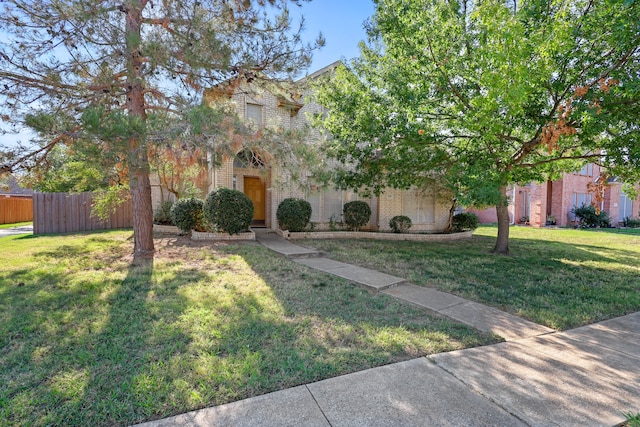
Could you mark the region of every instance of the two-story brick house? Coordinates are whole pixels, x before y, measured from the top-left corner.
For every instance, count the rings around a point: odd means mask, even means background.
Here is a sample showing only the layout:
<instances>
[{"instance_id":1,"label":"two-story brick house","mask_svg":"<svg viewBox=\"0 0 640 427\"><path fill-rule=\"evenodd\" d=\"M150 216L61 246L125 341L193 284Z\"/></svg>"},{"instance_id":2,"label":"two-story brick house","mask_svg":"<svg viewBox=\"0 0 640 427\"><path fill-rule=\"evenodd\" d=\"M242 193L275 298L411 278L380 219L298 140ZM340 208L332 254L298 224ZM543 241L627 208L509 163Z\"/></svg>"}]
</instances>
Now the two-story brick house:
<instances>
[{"instance_id":1,"label":"two-story brick house","mask_svg":"<svg viewBox=\"0 0 640 427\"><path fill-rule=\"evenodd\" d=\"M288 172L286 166L278 167L276 162L270 162L271 153L248 149L241 141L234 145L235 156L226 155L218 166L209 165L207 191L222 187L231 188L244 192L254 204L254 225L277 229L276 211L280 202L289 197L305 198L312 206L312 221L318 229L328 228L333 221L340 222L344 204L353 200L364 200L371 206L372 214L368 228L374 230L390 230L389 222L395 215L405 215L412 219L413 225L411 231L441 232L447 227L449 207L439 204L429 190L401 190L389 189L379 196L364 199L354 191L336 189L331 186L299 186L294 183L282 186L283 178ZM284 129L298 129L309 125L309 114L321 112L321 107L313 102L309 92L296 96L289 93L272 93L275 91L252 91L250 85L230 91L205 94L206 102L214 102L221 93L231 99L240 117L259 126L269 126ZM304 92L305 83L335 69L340 62L336 62L296 82ZM162 191L158 180L153 180L153 205L157 209L168 192ZM323 136L317 129L311 129L307 137L310 144L317 144Z\"/></svg>"},{"instance_id":2,"label":"two-story brick house","mask_svg":"<svg viewBox=\"0 0 640 427\"><path fill-rule=\"evenodd\" d=\"M590 163L577 172L566 173L558 180L541 183L530 183L526 185L513 185L508 190L510 202L509 206L510 216L513 224L521 224L526 222L533 226L546 226L550 217L555 218L556 226L572 226L575 220L575 215L571 212L574 208L583 205L595 204L597 199L594 193L589 191L589 185L595 182L600 175L600 166ZM604 190L603 199L600 203L600 209L608 213L612 226L620 225L626 217L639 218L640 203L639 199L631 200L622 190L622 184L613 179L608 182ZM471 210L478 215L481 223L489 223L497 221L494 208L484 210Z\"/></svg>"}]
</instances>

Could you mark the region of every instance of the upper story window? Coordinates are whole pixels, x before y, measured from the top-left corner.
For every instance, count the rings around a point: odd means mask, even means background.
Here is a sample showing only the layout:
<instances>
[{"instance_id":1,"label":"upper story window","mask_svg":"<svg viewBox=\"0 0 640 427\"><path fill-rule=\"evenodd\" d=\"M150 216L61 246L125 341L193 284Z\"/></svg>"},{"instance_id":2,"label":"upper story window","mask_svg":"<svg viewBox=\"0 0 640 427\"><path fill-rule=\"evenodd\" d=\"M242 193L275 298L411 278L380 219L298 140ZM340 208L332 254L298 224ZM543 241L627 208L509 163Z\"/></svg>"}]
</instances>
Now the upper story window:
<instances>
[{"instance_id":1,"label":"upper story window","mask_svg":"<svg viewBox=\"0 0 640 427\"><path fill-rule=\"evenodd\" d=\"M253 121L256 126L260 128L263 127L263 106L256 104L251 104L247 103L246 106L246 117L248 121Z\"/></svg>"},{"instance_id":2,"label":"upper story window","mask_svg":"<svg viewBox=\"0 0 640 427\"><path fill-rule=\"evenodd\" d=\"M594 165L593 163L589 163L585 165L584 165L582 169L578 172L579 175L586 176L593 176L593 171Z\"/></svg>"}]
</instances>

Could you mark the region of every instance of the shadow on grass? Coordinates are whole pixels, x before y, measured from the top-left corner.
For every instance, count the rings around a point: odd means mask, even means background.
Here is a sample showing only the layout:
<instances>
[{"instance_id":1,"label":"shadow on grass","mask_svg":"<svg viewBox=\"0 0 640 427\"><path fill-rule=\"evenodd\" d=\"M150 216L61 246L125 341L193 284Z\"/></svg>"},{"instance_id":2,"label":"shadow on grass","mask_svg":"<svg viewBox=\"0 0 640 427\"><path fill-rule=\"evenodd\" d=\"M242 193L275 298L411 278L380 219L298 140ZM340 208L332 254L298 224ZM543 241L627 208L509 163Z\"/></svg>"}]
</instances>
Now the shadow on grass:
<instances>
[{"instance_id":1,"label":"shadow on grass","mask_svg":"<svg viewBox=\"0 0 640 427\"><path fill-rule=\"evenodd\" d=\"M338 278L312 272L253 243L241 244L198 244L178 238L161 247L155 259L135 264L125 255L130 246L98 236L77 244L63 242L58 248L37 251L31 267L0 274L3 281L0 285L0 419L11 425L127 425L228 402L379 365L461 347L486 344L494 341L463 326L429 317L424 311L403 305L381 295L372 296Z\"/></svg>"},{"instance_id":2,"label":"shadow on grass","mask_svg":"<svg viewBox=\"0 0 640 427\"><path fill-rule=\"evenodd\" d=\"M332 258L353 263L403 277L418 285L429 286L508 311L538 323L557 329L566 329L591 323L640 310L640 283L638 276L640 261L638 247L627 240L614 243L598 240L607 235L598 233L557 234L551 233L539 234L538 238L512 237L510 241L511 255L505 256L489 253L496 239L489 236L474 236L471 240L462 242L438 242L427 244L412 242L365 242L359 241L311 242L307 243L328 252Z\"/></svg>"},{"instance_id":3,"label":"shadow on grass","mask_svg":"<svg viewBox=\"0 0 640 427\"><path fill-rule=\"evenodd\" d=\"M43 272L49 263L74 262L79 255L88 252L86 245L71 246L65 245L56 250L39 252L35 257L40 265L34 269L14 271L4 277L5 287L0 305L2 309L0 341L0 418L10 425L126 425L147 419L154 414L165 414L170 408L158 409L157 400L166 397L168 386L161 381L163 377L150 374L166 361L186 351L190 338L178 329L167 327L178 321L188 304L179 295L178 288L153 277L153 259L133 262L118 262L119 255L109 255L114 277L93 272L78 280L72 279L66 271ZM194 280L199 280L205 276L196 271L186 272Z\"/></svg>"}]
</instances>

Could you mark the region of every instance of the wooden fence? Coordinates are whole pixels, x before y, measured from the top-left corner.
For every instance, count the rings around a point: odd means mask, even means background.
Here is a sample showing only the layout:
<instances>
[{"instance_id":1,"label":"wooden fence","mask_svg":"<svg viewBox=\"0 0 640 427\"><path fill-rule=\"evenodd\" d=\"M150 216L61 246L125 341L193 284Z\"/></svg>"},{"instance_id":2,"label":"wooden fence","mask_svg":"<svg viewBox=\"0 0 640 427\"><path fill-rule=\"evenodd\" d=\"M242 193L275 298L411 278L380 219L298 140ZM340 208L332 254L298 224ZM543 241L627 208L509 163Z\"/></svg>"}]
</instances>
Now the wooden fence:
<instances>
[{"instance_id":1,"label":"wooden fence","mask_svg":"<svg viewBox=\"0 0 640 427\"><path fill-rule=\"evenodd\" d=\"M32 199L31 195L0 195L0 224L10 224L20 222L31 221L33 217Z\"/></svg>"},{"instance_id":2,"label":"wooden fence","mask_svg":"<svg viewBox=\"0 0 640 427\"><path fill-rule=\"evenodd\" d=\"M93 198L91 191L77 194L59 193L37 193L33 195L33 212L34 234L47 234L120 228L127 228L132 226L132 210L131 201L129 200L120 205L106 222L90 215Z\"/></svg>"}]
</instances>

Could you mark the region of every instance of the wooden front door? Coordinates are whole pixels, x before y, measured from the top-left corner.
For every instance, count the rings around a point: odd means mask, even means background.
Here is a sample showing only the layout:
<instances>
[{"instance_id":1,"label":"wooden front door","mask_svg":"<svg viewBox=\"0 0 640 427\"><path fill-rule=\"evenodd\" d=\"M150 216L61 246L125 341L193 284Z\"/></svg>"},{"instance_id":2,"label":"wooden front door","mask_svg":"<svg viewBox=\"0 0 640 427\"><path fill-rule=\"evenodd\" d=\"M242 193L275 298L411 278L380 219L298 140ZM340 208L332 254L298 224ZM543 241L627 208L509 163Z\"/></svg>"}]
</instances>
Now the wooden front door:
<instances>
[{"instance_id":1,"label":"wooden front door","mask_svg":"<svg viewBox=\"0 0 640 427\"><path fill-rule=\"evenodd\" d=\"M265 221L266 191L265 185L260 178L254 177L244 177L244 192L252 202L254 206L254 212L253 221Z\"/></svg>"}]
</instances>

